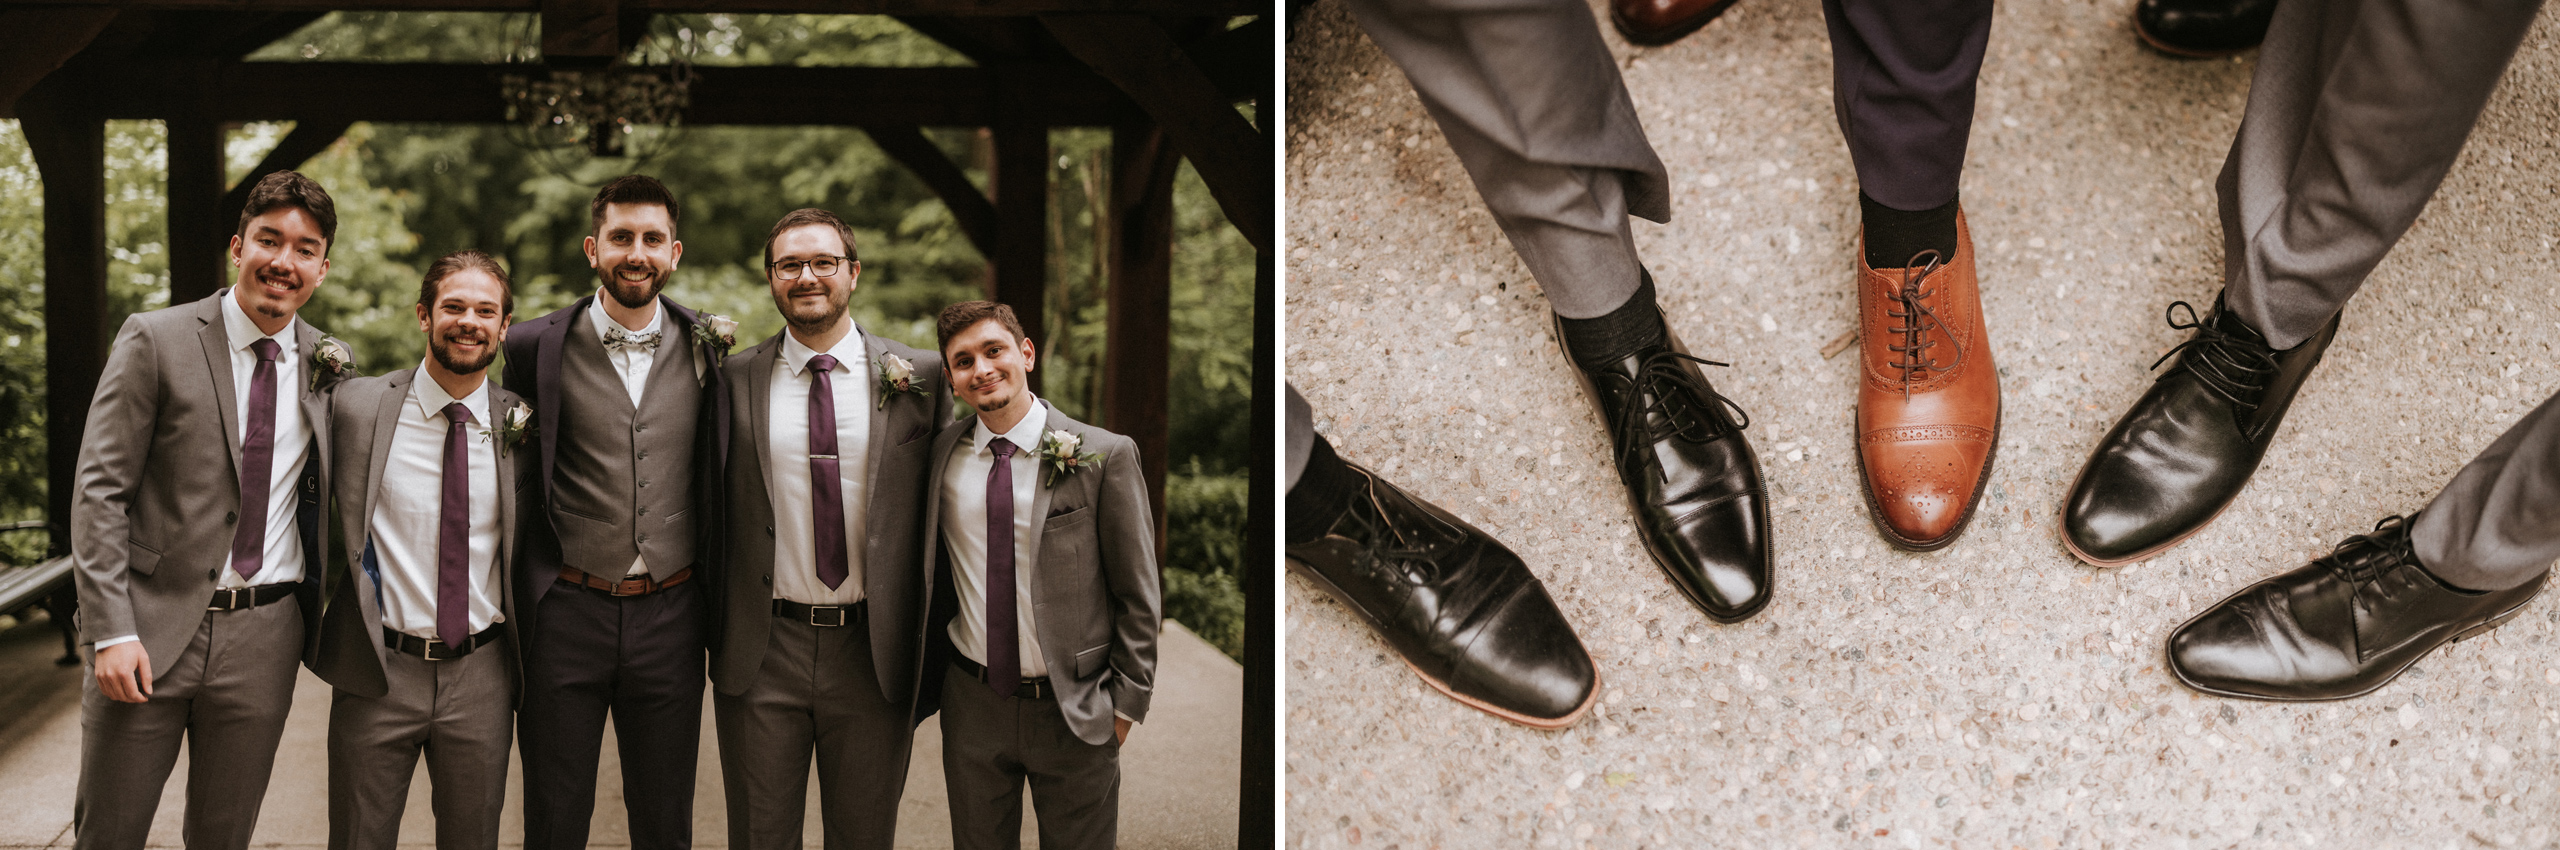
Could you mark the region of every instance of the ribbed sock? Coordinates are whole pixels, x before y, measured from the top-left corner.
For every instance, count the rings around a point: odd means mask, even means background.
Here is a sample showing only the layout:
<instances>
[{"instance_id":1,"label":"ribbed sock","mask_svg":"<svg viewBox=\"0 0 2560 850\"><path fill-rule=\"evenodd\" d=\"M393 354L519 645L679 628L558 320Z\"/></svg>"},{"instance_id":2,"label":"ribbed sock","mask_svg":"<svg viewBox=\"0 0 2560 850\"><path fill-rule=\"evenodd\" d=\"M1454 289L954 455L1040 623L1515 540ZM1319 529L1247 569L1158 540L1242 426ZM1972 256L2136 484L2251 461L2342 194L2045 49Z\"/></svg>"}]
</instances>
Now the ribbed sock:
<instances>
[{"instance_id":1,"label":"ribbed sock","mask_svg":"<svg viewBox=\"0 0 2560 850\"><path fill-rule=\"evenodd\" d=\"M1286 542L1292 544L1313 540L1323 536L1352 504L1363 488L1364 480L1339 458L1322 435L1314 435L1308 459L1297 483L1287 493Z\"/></svg>"},{"instance_id":2,"label":"ribbed sock","mask_svg":"<svg viewBox=\"0 0 2560 850\"><path fill-rule=\"evenodd\" d=\"M1647 271L1638 288L1624 304L1601 316L1587 319L1561 318L1562 335L1575 360L1584 365L1603 365L1622 359L1646 347L1658 344L1667 338L1667 330L1657 303L1655 287Z\"/></svg>"},{"instance_id":3,"label":"ribbed sock","mask_svg":"<svg viewBox=\"0 0 2560 850\"><path fill-rule=\"evenodd\" d=\"M1958 236L1956 224L1959 200L1953 199L1936 208L1919 211L1903 211L1886 206L1861 191L1859 201L1865 240L1865 258L1870 269L1906 268L1914 256L1925 250L1937 249L1944 261L1952 261L1957 248Z\"/></svg>"}]
</instances>

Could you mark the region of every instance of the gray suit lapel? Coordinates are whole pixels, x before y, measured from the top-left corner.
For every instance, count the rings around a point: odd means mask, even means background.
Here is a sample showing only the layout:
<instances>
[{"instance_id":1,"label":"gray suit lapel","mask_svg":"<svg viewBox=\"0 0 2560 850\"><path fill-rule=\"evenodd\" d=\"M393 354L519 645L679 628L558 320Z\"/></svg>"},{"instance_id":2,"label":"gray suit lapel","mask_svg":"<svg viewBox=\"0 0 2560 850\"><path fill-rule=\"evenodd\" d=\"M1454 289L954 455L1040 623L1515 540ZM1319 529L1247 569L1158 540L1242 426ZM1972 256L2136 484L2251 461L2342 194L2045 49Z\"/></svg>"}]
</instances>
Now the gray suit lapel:
<instances>
[{"instance_id":1,"label":"gray suit lapel","mask_svg":"<svg viewBox=\"0 0 2560 850\"><path fill-rule=\"evenodd\" d=\"M381 396L374 401L373 437L367 462L366 490L358 504L362 525L358 531L365 535L349 542L361 541L370 546L369 532L370 520L387 467L387 459L399 419L408 400L410 383L416 379L417 368L387 374Z\"/></svg>"},{"instance_id":2,"label":"gray suit lapel","mask_svg":"<svg viewBox=\"0 0 2560 850\"><path fill-rule=\"evenodd\" d=\"M783 350L780 333L752 351L760 356L750 357L746 362L748 397L747 401L755 460L765 482L774 480L769 457L771 418L769 403L775 366Z\"/></svg>"},{"instance_id":3,"label":"gray suit lapel","mask_svg":"<svg viewBox=\"0 0 2560 850\"><path fill-rule=\"evenodd\" d=\"M932 571L939 568L937 555L942 545L940 522L942 486L955 446L975 428L976 417L972 415L940 429L933 438L928 464L929 474L925 481L926 491L920 496L926 500L924 533L926 537L924 549L928 582L932 580Z\"/></svg>"},{"instance_id":4,"label":"gray suit lapel","mask_svg":"<svg viewBox=\"0 0 2560 850\"><path fill-rule=\"evenodd\" d=\"M512 569L513 531L516 526L516 482L514 453L534 449L529 440L527 445L507 447L500 436L509 411L521 403L519 397L493 384L490 388L490 428L492 444L497 451L496 476L499 522L497 573L501 610L511 622L514 618Z\"/></svg>"},{"instance_id":5,"label":"gray suit lapel","mask_svg":"<svg viewBox=\"0 0 2560 850\"><path fill-rule=\"evenodd\" d=\"M880 387L871 386L867 395L873 396L874 407L865 413L869 415L868 435L870 446L866 447L866 465L864 476L866 498L872 493L886 448L894 445L895 437L890 435L887 429L886 397ZM886 342L867 333L857 324L853 330L864 343L866 362L852 369L852 379L869 382L877 372L874 364L885 362L882 358L887 354Z\"/></svg>"},{"instance_id":6,"label":"gray suit lapel","mask_svg":"<svg viewBox=\"0 0 2560 850\"><path fill-rule=\"evenodd\" d=\"M198 316L205 322L198 335L216 393L217 409L223 437L235 474L242 464L237 390L234 384L231 368L229 340L218 302L208 298L204 303L209 315ZM215 298L228 296L219 293Z\"/></svg>"},{"instance_id":7,"label":"gray suit lapel","mask_svg":"<svg viewBox=\"0 0 2560 850\"><path fill-rule=\"evenodd\" d=\"M300 399L305 423L312 429L317 441L317 462L325 478L327 468L326 461L332 440L329 432L326 403L322 394L314 389L317 376L317 365L312 355L324 334L297 317L293 320L297 331L296 357L301 370L292 389Z\"/></svg>"},{"instance_id":8,"label":"gray suit lapel","mask_svg":"<svg viewBox=\"0 0 2560 850\"><path fill-rule=\"evenodd\" d=\"M1034 445L1020 448L1033 459L1032 474L1034 491L1031 507L1032 523L1023 547L1035 572L1033 586L1037 587L1040 579L1047 571L1039 569L1038 563L1046 524L1054 489L1044 480L1043 467L1038 457L1038 444L1045 438L1046 428L1041 435L1034 437ZM1049 429L1055 429L1064 418L1053 409L1046 411L1048 418L1043 424Z\"/></svg>"}]
</instances>

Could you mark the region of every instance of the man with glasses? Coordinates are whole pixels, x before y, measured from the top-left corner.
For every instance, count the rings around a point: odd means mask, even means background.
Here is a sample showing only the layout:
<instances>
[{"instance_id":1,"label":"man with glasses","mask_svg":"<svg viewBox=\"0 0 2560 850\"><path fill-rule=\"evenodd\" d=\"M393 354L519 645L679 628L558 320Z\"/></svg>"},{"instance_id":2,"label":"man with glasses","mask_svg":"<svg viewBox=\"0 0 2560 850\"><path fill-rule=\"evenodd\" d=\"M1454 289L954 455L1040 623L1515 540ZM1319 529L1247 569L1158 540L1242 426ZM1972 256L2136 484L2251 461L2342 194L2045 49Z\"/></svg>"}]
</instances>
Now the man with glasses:
<instances>
[{"instance_id":1,"label":"man with glasses","mask_svg":"<svg viewBox=\"0 0 2560 850\"><path fill-rule=\"evenodd\" d=\"M891 847L912 737L922 596L920 563L930 438L948 418L949 398L936 355L865 332L846 313L861 270L850 226L825 209L799 209L783 217L768 234L766 265L772 297L788 328L725 363L729 418L723 623L712 669L715 716L727 799L730 846L739 850L797 850L802 844L807 778L815 758L826 847L832 850Z\"/></svg>"}]
</instances>

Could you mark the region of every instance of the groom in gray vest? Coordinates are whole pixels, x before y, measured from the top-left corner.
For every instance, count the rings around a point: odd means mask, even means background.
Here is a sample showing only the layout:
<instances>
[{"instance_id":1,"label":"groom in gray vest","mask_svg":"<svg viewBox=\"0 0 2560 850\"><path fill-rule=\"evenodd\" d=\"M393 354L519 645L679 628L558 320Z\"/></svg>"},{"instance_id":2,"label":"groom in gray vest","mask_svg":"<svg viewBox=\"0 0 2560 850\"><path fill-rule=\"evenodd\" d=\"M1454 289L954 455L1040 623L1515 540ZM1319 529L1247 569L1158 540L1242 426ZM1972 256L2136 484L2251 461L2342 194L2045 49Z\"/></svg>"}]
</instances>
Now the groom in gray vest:
<instances>
[{"instance_id":1,"label":"groom in gray vest","mask_svg":"<svg viewBox=\"0 0 2560 850\"><path fill-rule=\"evenodd\" d=\"M658 180L633 174L607 183L593 199L585 253L601 280L597 294L515 328L505 342L504 384L533 405L546 522L530 522L516 596L525 644L525 687L518 722L524 773L525 846L530 850L577 850L586 846L604 723L609 713L615 726L633 850L682 850L689 847L705 670L707 586L696 565L711 524L696 525L717 475L706 468L716 460L715 430L720 357L732 327L726 320L701 316L659 295L681 256L678 203Z\"/></svg>"}]
</instances>

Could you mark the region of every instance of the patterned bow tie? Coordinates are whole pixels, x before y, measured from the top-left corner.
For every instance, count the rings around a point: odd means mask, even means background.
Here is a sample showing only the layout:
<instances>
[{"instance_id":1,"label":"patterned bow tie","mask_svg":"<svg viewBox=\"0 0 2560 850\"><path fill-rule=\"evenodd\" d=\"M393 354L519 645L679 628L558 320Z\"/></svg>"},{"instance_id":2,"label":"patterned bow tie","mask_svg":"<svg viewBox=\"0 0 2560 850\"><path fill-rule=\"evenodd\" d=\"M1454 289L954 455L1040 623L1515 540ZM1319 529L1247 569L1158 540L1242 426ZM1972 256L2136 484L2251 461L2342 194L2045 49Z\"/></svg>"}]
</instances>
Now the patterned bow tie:
<instances>
[{"instance_id":1,"label":"patterned bow tie","mask_svg":"<svg viewBox=\"0 0 2560 850\"><path fill-rule=\"evenodd\" d=\"M653 352L660 342L664 331L654 331L643 333L632 333L620 328L608 328L604 345L608 351L628 351Z\"/></svg>"}]
</instances>

